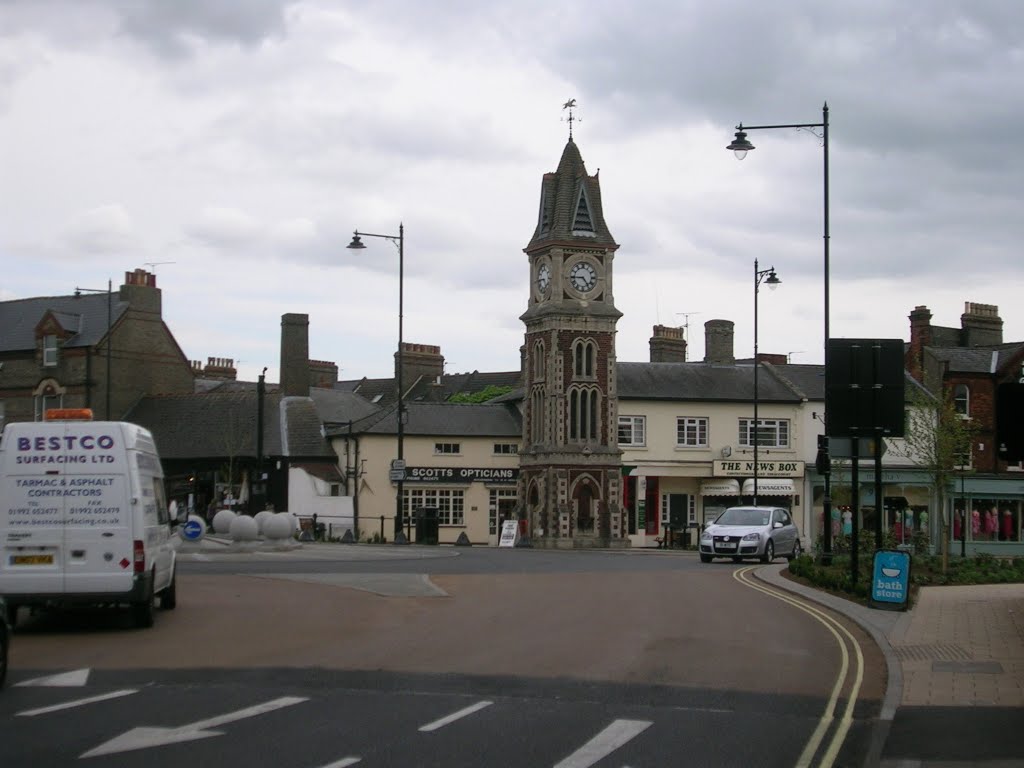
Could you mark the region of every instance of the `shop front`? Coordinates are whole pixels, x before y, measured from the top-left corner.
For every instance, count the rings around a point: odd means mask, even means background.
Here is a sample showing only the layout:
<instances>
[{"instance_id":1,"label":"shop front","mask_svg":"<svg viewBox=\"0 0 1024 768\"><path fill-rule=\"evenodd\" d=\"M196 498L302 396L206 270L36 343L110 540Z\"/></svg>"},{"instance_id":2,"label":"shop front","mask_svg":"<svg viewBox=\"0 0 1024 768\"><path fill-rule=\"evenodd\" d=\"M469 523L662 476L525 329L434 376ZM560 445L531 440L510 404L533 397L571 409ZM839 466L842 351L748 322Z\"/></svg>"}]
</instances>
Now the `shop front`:
<instances>
[{"instance_id":1,"label":"shop front","mask_svg":"<svg viewBox=\"0 0 1024 768\"><path fill-rule=\"evenodd\" d=\"M754 464L751 459L713 461L713 470L715 477L707 482L707 493L702 486L702 495L706 497L704 505L704 523L709 523L728 506L755 503ZM777 506L786 509L796 520L801 521L801 490L805 469L804 461L776 460L758 460L756 498L759 505Z\"/></svg>"},{"instance_id":2,"label":"shop front","mask_svg":"<svg viewBox=\"0 0 1024 768\"><path fill-rule=\"evenodd\" d=\"M969 555L985 552L1000 556L1024 556L1024 477L1007 479L990 476L986 477L971 476L966 474L954 479L948 492L953 512L949 532L951 540L951 552Z\"/></svg>"}]
</instances>

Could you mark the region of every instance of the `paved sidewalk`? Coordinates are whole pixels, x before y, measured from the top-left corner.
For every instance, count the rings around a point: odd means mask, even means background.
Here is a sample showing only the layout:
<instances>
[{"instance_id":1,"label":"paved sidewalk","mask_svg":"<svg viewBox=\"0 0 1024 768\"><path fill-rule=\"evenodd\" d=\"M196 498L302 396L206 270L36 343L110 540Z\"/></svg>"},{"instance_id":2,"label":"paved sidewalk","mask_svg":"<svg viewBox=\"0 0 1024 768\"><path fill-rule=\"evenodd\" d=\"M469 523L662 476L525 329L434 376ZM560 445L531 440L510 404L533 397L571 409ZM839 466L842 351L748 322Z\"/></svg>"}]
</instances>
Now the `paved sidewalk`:
<instances>
[{"instance_id":1,"label":"paved sidewalk","mask_svg":"<svg viewBox=\"0 0 1024 768\"><path fill-rule=\"evenodd\" d=\"M896 612L874 609L796 583L780 575L785 565L759 567L755 575L770 584L817 601L854 620L871 634L885 656L890 676L880 718L882 725L877 746L879 765L897 767L981 765L1024 766L1024 741L1021 736L1024 714L1024 584L928 587L920 589L916 602L908 612ZM902 707L908 726L900 729L895 752L905 751L908 740L921 757L881 760L890 725ZM970 756L951 754L953 748L942 738L951 730L956 731L957 752L966 751ZM990 732L985 738L975 729L978 722L988 723ZM907 737L907 729L917 729L918 739Z\"/></svg>"}]
</instances>

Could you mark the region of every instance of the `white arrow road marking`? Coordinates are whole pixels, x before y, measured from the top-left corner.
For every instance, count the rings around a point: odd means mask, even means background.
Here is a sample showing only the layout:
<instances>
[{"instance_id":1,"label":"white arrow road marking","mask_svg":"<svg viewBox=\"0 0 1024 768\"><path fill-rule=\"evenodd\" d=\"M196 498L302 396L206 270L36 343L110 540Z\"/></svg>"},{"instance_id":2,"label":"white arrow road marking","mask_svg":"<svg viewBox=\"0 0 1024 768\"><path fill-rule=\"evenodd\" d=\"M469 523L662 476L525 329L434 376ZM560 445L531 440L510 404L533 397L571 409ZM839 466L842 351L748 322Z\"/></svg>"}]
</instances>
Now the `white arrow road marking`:
<instances>
[{"instance_id":1,"label":"white arrow road marking","mask_svg":"<svg viewBox=\"0 0 1024 768\"><path fill-rule=\"evenodd\" d=\"M27 686L56 687L79 687L83 686L87 683L90 673L90 669L85 668L68 672L27 680L16 684L16 687Z\"/></svg>"},{"instance_id":2,"label":"white arrow road marking","mask_svg":"<svg viewBox=\"0 0 1024 768\"><path fill-rule=\"evenodd\" d=\"M493 704L493 701L481 701L433 722L420 727L418 731L425 732L429 732L437 730L457 720L481 710Z\"/></svg>"},{"instance_id":3,"label":"white arrow road marking","mask_svg":"<svg viewBox=\"0 0 1024 768\"><path fill-rule=\"evenodd\" d=\"M588 768L631 740L652 725L651 721L625 720L615 720L615 721L573 754L558 763L554 768Z\"/></svg>"},{"instance_id":4,"label":"white arrow road marking","mask_svg":"<svg viewBox=\"0 0 1024 768\"><path fill-rule=\"evenodd\" d=\"M323 767L324 768L346 768L361 762L361 758L355 757L347 757Z\"/></svg>"},{"instance_id":5,"label":"white arrow road marking","mask_svg":"<svg viewBox=\"0 0 1024 768\"><path fill-rule=\"evenodd\" d=\"M21 716L30 717L90 704L98 702L130 695L139 692L135 689L126 689L62 703L40 708L18 712L15 716Z\"/></svg>"},{"instance_id":6,"label":"white arrow road marking","mask_svg":"<svg viewBox=\"0 0 1024 768\"><path fill-rule=\"evenodd\" d=\"M251 707L175 728L147 727L137 727L81 755L82 758L153 747L222 735L221 731L209 730L225 724L255 716L306 701L305 697L283 697Z\"/></svg>"}]
</instances>

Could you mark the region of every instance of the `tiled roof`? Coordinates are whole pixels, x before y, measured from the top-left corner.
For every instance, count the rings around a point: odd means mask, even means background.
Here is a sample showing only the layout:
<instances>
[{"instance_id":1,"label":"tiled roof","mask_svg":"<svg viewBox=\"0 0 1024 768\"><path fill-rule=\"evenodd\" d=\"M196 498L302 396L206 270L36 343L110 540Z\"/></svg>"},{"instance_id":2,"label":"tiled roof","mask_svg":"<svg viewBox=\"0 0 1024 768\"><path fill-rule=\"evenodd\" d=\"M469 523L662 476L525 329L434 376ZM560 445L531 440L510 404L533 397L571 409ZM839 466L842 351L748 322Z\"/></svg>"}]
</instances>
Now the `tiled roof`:
<instances>
[{"instance_id":1,"label":"tiled roof","mask_svg":"<svg viewBox=\"0 0 1024 768\"><path fill-rule=\"evenodd\" d=\"M406 418L403 432L407 435L432 436L468 436L521 437L522 427L518 411L513 405L431 403L413 401L405 403ZM396 408L391 408L382 414L379 419L371 423L360 425L359 431L370 434L397 434ZM330 436L339 436L347 432L347 427L337 426L327 430Z\"/></svg>"},{"instance_id":2,"label":"tiled roof","mask_svg":"<svg viewBox=\"0 0 1024 768\"><path fill-rule=\"evenodd\" d=\"M953 373L988 373L996 371L1009 361L1018 356L1024 351L1024 342L1017 342L983 347L938 347L930 346L925 349L937 359L947 363L947 371Z\"/></svg>"},{"instance_id":3,"label":"tiled roof","mask_svg":"<svg viewBox=\"0 0 1024 768\"><path fill-rule=\"evenodd\" d=\"M67 347L91 347L100 342L106 335L108 319L108 296L104 293L89 293L76 296L39 297L0 302L0 353L35 349L35 328L46 313L50 311L65 329L75 332L63 345ZM116 291L111 296L111 323L115 324L128 307L127 302L121 302Z\"/></svg>"},{"instance_id":4,"label":"tiled roof","mask_svg":"<svg viewBox=\"0 0 1024 768\"><path fill-rule=\"evenodd\" d=\"M617 363L618 395L620 399L669 400L694 400L740 402L750 401L753 396L753 366L719 365L704 363L624 363ZM764 402L799 402L803 397L772 373L772 367L762 366L758 380L758 399Z\"/></svg>"}]
</instances>

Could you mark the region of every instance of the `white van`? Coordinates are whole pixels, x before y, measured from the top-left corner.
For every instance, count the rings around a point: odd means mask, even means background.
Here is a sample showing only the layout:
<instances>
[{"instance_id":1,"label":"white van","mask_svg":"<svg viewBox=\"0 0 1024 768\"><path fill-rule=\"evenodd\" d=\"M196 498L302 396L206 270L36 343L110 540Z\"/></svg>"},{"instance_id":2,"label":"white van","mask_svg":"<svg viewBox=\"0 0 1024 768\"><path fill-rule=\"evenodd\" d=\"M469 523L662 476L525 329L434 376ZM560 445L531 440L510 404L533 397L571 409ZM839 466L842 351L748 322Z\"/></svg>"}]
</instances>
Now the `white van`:
<instances>
[{"instance_id":1,"label":"white van","mask_svg":"<svg viewBox=\"0 0 1024 768\"><path fill-rule=\"evenodd\" d=\"M90 409L51 409L45 422L8 424L0 437L0 595L4 595L13 627L19 606L42 606L81 603L130 605L137 625L145 628L153 624L155 596L159 595L161 608L172 609L176 604L176 542L167 505L161 464L151 432L126 422L92 421Z\"/></svg>"}]
</instances>

